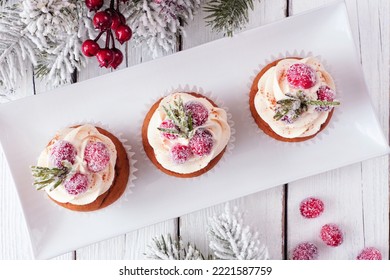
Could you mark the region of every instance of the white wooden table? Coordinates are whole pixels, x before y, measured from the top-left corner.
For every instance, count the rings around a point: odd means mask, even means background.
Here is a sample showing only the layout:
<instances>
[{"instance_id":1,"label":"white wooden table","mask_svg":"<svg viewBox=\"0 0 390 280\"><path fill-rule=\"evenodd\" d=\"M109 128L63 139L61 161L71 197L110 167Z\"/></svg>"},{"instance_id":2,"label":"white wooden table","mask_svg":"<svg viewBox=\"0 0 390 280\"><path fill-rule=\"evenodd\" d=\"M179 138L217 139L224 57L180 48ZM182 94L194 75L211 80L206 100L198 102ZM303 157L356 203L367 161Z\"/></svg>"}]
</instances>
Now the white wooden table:
<instances>
[{"instance_id":1,"label":"white wooden table","mask_svg":"<svg viewBox=\"0 0 390 280\"><path fill-rule=\"evenodd\" d=\"M300 242L309 241L317 243L321 252L320 259L354 259L361 249L368 246L377 247L382 253L384 259L389 259L389 157L381 157L307 178L231 201L232 206L236 205L246 213L246 222L258 230L262 239L267 245L272 259L289 259L293 248ZM390 0L346 0L355 41L358 49L374 107L386 136L389 136L389 102ZM179 235L186 241L194 242L203 252L208 253L208 242L206 238L207 217L224 210L221 204L151 226L108 240L85 247L58 257L60 259L143 259L146 247L154 236L169 232L175 236ZM2 153L0 153L0 259L31 259L27 233L9 170ZM269 23L332 2L331 0L262 0L259 4L256 0L255 10L250 13L250 21L248 29ZM186 28L187 36L178 41L178 51L187 49L220 38L204 24L204 13L200 12ZM340 224L345 234L345 242L337 248L326 247L319 239L319 231L322 225L329 222ZM300 201L309 196L320 197L326 203L326 211L319 218L309 221L302 218L298 208ZM28 73L16 93L23 96L41 93L51 89ZM131 66L151 59L145 47L134 47L129 44L124 67ZM82 81L109 72L98 67L96 63L90 63L88 68L77 74L77 81Z\"/></svg>"}]
</instances>

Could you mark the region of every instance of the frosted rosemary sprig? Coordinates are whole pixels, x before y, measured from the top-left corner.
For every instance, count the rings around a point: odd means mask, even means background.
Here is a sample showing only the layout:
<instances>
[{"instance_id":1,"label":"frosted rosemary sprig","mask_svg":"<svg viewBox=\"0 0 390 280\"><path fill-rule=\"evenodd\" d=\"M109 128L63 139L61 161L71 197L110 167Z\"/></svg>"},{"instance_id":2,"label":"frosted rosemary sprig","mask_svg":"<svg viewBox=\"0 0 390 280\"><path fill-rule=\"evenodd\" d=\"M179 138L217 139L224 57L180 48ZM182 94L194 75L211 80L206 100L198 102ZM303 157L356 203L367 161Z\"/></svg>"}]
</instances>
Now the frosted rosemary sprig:
<instances>
[{"instance_id":1,"label":"frosted rosemary sprig","mask_svg":"<svg viewBox=\"0 0 390 280\"><path fill-rule=\"evenodd\" d=\"M300 115L308 110L308 106L311 105L318 107L327 106L337 106L341 103L337 101L315 100L311 100L306 97L302 91L298 91L295 96L290 93L286 94L289 98L276 101L279 106L273 118L277 121L281 120L286 122L291 123L298 119Z\"/></svg>"},{"instance_id":2,"label":"frosted rosemary sprig","mask_svg":"<svg viewBox=\"0 0 390 280\"><path fill-rule=\"evenodd\" d=\"M168 109L166 106L162 106L168 118L172 121L176 128L164 128L158 127L157 129L162 132L180 136L187 139L191 138L194 132L193 121L191 114L186 112L185 107L181 98L179 96L179 99L174 101L172 106L170 103Z\"/></svg>"},{"instance_id":3,"label":"frosted rosemary sprig","mask_svg":"<svg viewBox=\"0 0 390 280\"><path fill-rule=\"evenodd\" d=\"M59 168L55 167L53 168L37 166L31 166L32 175L34 179L34 183L33 184L36 188L36 190L40 190L44 189L50 185L49 191L52 191L58 187L66 178L71 171L71 165L67 162L63 161L63 167Z\"/></svg>"}]
</instances>

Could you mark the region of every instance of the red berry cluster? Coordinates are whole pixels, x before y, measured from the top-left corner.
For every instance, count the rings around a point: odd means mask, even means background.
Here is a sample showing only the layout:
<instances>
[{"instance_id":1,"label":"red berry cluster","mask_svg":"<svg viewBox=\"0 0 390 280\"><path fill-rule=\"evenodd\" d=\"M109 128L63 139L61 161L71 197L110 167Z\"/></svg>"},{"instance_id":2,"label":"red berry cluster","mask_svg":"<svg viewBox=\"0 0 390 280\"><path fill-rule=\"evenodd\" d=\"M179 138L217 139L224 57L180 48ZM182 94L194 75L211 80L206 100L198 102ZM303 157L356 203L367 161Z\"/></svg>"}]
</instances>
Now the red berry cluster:
<instances>
[{"instance_id":1,"label":"red berry cluster","mask_svg":"<svg viewBox=\"0 0 390 280\"><path fill-rule=\"evenodd\" d=\"M115 47L115 41L113 33L115 33L115 37L121 45L122 44L130 40L132 36L132 30L126 23L125 17L119 12L119 4L120 0L116 0L116 8L115 5L115 1L111 0L109 8L99 11L102 7L104 3L104 0L85 0L86 6L92 11L96 11L96 12L93 18L93 23L95 28L101 32L98 35L94 40L90 39L86 40L82 45L82 51L85 56L90 57L96 56L99 63L100 67L111 68L115 69L123 62L123 55L121 51ZM104 33L106 34L106 40L105 47L101 48L97 42ZM126 2L129 0L122 0L122 2ZM112 43L110 48L110 42Z\"/></svg>"}]
</instances>

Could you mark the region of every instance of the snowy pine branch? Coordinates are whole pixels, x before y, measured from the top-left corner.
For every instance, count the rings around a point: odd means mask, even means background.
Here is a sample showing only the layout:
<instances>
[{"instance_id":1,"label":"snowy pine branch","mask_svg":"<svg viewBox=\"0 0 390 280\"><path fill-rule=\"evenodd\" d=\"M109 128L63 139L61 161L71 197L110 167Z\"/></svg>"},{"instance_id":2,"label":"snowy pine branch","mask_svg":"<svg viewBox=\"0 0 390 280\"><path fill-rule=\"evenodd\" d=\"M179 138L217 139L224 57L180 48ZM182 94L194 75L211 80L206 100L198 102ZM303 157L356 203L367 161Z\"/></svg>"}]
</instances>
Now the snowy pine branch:
<instances>
[{"instance_id":1,"label":"snowy pine branch","mask_svg":"<svg viewBox=\"0 0 390 280\"><path fill-rule=\"evenodd\" d=\"M193 245L189 243L185 246L181 238L177 239L173 239L169 233L168 235L162 235L158 237L153 238L152 244L148 246L148 251L146 252L146 256L148 259L169 260L204 260L204 257L200 251Z\"/></svg>"},{"instance_id":2,"label":"snowy pine branch","mask_svg":"<svg viewBox=\"0 0 390 280\"><path fill-rule=\"evenodd\" d=\"M71 1L53 0L22 0L22 10L20 14L21 21L27 26L27 30L36 47L39 51L39 59L36 71L37 77L44 77L54 86L71 82L71 75L75 70L79 70L86 65L86 60L81 51L82 41L93 32L92 29L91 20L88 16L87 9L82 1L70 0Z\"/></svg>"},{"instance_id":3,"label":"snowy pine branch","mask_svg":"<svg viewBox=\"0 0 390 280\"><path fill-rule=\"evenodd\" d=\"M241 29L248 23L249 19L249 9L253 10L254 8L253 0L210 0L204 8L204 11L210 14L205 18L207 23L207 24L211 26L214 31L223 33L225 35L232 36L233 32Z\"/></svg>"},{"instance_id":4,"label":"snowy pine branch","mask_svg":"<svg viewBox=\"0 0 390 280\"><path fill-rule=\"evenodd\" d=\"M167 53L175 49L177 42L177 36L180 34L184 34L183 26L190 20L192 20L195 12L200 6L200 0L137 0L133 1L129 1L123 12L129 24L133 31L133 38L138 43L146 42L154 58L155 57Z\"/></svg>"},{"instance_id":5,"label":"snowy pine branch","mask_svg":"<svg viewBox=\"0 0 390 280\"><path fill-rule=\"evenodd\" d=\"M209 246L213 252L215 256L219 259L234 260L232 259L245 260L261 260L268 259L268 252L266 247L260 243L257 232L254 234L248 226L243 227L243 222L242 213L239 213L237 207L232 210L226 204L225 212L218 216L210 217L209 220L209 226L208 233L210 240Z\"/></svg>"},{"instance_id":6,"label":"snowy pine branch","mask_svg":"<svg viewBox=\"0 0 390 280\"><path fill-rule=\"evenodd\" d=\"M35 45L29 36L25 33L26 27L19 19L19 11L17 6L13 5L14 6L4 7L2 12L0 14L0 85L6 89L11 89L15 88L22 75L25 75L28 67L37 64L37 60L34 49L35 49Z\"/></svg>"}]
</instances>

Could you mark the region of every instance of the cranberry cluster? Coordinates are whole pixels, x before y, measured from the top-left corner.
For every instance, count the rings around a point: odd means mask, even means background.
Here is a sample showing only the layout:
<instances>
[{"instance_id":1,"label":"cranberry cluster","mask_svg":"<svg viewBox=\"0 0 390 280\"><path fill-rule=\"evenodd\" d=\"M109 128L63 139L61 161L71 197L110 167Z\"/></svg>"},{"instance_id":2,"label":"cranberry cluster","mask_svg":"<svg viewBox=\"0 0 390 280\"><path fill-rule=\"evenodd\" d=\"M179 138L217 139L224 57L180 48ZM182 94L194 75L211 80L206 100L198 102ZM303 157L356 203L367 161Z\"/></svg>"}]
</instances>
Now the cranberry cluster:
<instances>
[{"instance_id":1,"label":"cranberry cluster","mask_svg":"<svg viewBox=\"0 0 390 280\"><path fill-rule=\"evenodd\" d=\"M113 33L115 33L115 37L121 45L122 44L130 40L132 36L132 30L126 23L125 17L119 11L119 0L116 0L116 8L115 5L115 1L111 0L109 8L99 11L103 6L105 0L85 0L86 6L92 11L96 11L96 12L93 18L93 23L95 28L101 32L98 35L94 40L90 39L86 40L82 45L82 51L85 56L90 57L96 56L99 63L100 67L111 68L115 69L123 62L123 53L115 47L115 41ZM106 34L106 40L105 47L101 48L97 42L104 33ZM126 2L129 0L121 0L122 2ZM110 49L110 43L112 44Z\"/></svg>"}]
</instances>

